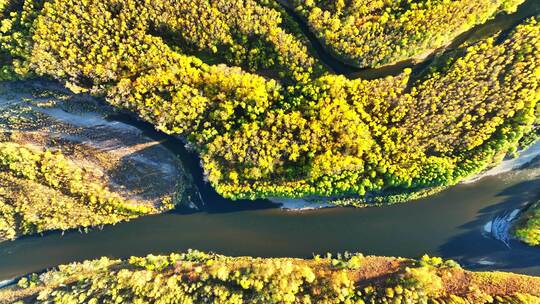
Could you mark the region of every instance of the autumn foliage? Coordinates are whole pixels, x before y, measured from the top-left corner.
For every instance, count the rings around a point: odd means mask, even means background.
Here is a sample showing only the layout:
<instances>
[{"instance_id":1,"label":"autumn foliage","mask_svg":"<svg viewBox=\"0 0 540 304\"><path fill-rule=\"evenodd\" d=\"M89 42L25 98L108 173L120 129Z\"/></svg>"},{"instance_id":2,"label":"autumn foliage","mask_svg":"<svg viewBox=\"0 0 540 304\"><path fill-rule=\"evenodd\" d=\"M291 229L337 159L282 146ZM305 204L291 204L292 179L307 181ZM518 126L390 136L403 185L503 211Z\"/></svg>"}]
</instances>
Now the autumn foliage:
<instances>
[{"instance_id":1,"label":"autumn foliage","mask_svg":"<svg viewBox=\"0 0 540 304\"><path fill-rule=\"evenodd\" d=\"M525 0L478 0L474 1L462 0L444 0L424 1L406 0L388 1L342 0L283 0L294 7L297 12L305 19L310 28L331 52L353 65L360 67L376 67L416 57L422 57L434 50L443 47L448 44L457 36L493 17L498 13L502 12L511 13Z\"/></svg>"},{"instance_id":2,"label":"autumn foliage","mask_svg":"<svg viewBox=\"0 0 540 304\"><path fill-rule=\"evenodd\" d=\"M185 136L200 153L208 179L221 195L232 198L324 196L378 194L391 190L403 190L450 185L491 165L508 153L516 150L521 138L531 131L536 122L540 79L540 25L537 18L530 18L509 33L501 34L464 46L422 75L412 75L410 69L397 76L372 80L350 79L321 70L306 41L283 17L281 12L265 1L163 1L125 0L46 1L43 5L26 0L20 9L10 6L4 10L3 52L6 62L20 71L53 77L66 82L69 87L103 96L113 105L132 111L164 132ZM479 11L476 23L498 10L514 8L517 3L494 1L465 1L472 6L463 11ZM403 16L426 11L434 14L443 7L465 5L464 1L414 1ZM428 14L422 22L409 24L437 32L444 21ZM432 36L404 43L411 51L420 52ZM25 47L10 48L21 39L26 36ZM37 14L34 7L44 7ZM429 28L431 18L437 21ZM411 56L408 51L398 56Z\"/></svg>"}]
</instances>

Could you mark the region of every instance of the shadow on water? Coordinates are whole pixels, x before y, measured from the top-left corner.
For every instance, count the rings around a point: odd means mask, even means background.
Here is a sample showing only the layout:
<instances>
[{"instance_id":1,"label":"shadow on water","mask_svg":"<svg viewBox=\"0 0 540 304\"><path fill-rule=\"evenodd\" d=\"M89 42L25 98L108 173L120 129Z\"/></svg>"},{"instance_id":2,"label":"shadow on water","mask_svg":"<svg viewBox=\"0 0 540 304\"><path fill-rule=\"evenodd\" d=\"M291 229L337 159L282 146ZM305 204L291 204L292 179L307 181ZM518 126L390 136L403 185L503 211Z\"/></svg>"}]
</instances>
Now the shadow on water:
<instances>
[{"instance_id":1,"label":"shadow on water","mask_svg":"<svg viewBox=\"0 0 540 304\"><path fill-rule=\"evenodd\" d=\"M491 221L497 216L510 212L517 209L525 209L527 205L539 199L538 186L540 179L536 179L524 181L506 188L496 195L505 199L502 202L492 205L487 206L479 210L475 219L462 225L458 228L465 231L453 237L439 248L441 255L447 257L451 257L458 260L469 268L476 269L492 269L493 265L502 270L515 268L518 263L520 268L540 267L540 253L537 248L528 246L516 240L511 240L508 246L501 241L496 240L483 230L484 226ZM482 234L486 236L482 238L478 236Z\"/></svg>"},{"instance_id":2,"label":"shadow on water","mask_svg":"<svg viewBox=\"0 0 540 304\"><path fill-rule=\"evenodd\" d=\"M233 200L227 199L218 194L214 188L205 179L204 172L201 165L201 161L198 155L195 151L189 151L184 143L179 138L167 135L157 131L153 125L133 118L127 114L121 114L109 117L109 119L127 124L135 127L142 131L144 135L159 142L166 148L176 154L187 171L192 177L196 187L201 197L203 206L197 206L203 211L209 213L219 213L276 208L278 205L267 200L257 199L259 200ZM173 212L184 214L188 214L196 212L192 210L178 209Z\"/></svg>"}]
</instances>

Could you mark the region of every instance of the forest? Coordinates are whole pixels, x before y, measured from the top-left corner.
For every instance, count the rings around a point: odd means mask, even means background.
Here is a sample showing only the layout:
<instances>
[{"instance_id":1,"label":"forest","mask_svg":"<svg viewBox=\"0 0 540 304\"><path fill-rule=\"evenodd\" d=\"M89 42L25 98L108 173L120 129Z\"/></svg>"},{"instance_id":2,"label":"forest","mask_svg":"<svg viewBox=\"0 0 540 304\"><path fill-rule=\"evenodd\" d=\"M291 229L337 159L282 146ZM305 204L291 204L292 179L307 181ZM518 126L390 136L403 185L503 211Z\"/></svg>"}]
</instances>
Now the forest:
<instances>
[{"instance_id":1,"label":"forest","mask_svg":"<svg viewBox=\"0 0 540 304\"><path fill-rule=\"evenodd\" d=\"M11 240L22 235L41 233L48 230L66 230L72 228L85 228L114 223L143 215L158 213L157 209L151 206L139 205L134 201L129 201L118 194L110 191L102 182L92 177L90 172L74 163L59 152L45 151L39 151L34 147L21 145L9 141L0 143L0 241Z\"/></svg>"},{"instance_id":2,"label":"forest","mask_svg":"<svg viewBox=\"0 0 540 304\"><path fill-rule=\"evenodd\" d=\"M540 300L535 294L540 293L540 278L504 273L467 272L454 261L424 256L418 260L378 257L347 253L338 255L316 256L310 260L284 258L266 259L245 257L235 258L191 250L184 253L175 253L165 256L132 257L127 260L116 260L104 258L61 266L41 274L33 274L21 278L16 286L0 290L0 300L16 303L183 303L301 303L305 304L314 303L446 303L450 304L525 303L535 303Z\"/></svg>"},{"instance_id":3,"label":"forest","mask_svg":"<svg viewBox=\"0 0 540 304\"><path fill-rule=\"evenodd\" d=\"M178 6L169 1L160 1L159 5L137 0L37 1L9 1L3 8L1 60L5 79L45 76L61 80L72 90L104 97L110 104L135 113L164 132L184 137L200 154L208 180L222 196L233 199L248 198L325 196L337 197L379 195L389 192L408 192L451 185L492 165L519 149L521 139L533 130L537 122L540 74L540 25L536 17L525 20L509 33L501 33L462 46L420 74L405 70L399 75L372 80L350 79L327 71L315 58L305 38L277 6L269 1L194 1ZM512 11L518 3L510 1L475 1L480 7L467 7L464 11L477 10L481 21L501 9ZM409 4L413 16L418 7L430 11L432 5L450 5L445 1L431 1L429 6L421 1ZM465 5L463 1L449 1L453 6ZM410 42L411 49L421 49Z\"/></svg>"},{"instance_id":4,"label":"forest","mask_svg":"<svg viewBox=\"0 0 540 304\"><path fill-rule=\"evenodd\" d=\"M366 246L368 251L433 252L456 258L472 269L510 269L537 273L537 256L524 256L537 248L522 248L509 254L502 243L478 232L501 209L527 202L534 182L526 169L513 179L499 176L467 193L466 185L440 200L454 205L430 209L420 203L417 218L433 220L422 222L396 221L412 214L405 211L345 218L369 210L345 209L334 213L279 215L274 203L226 205L230 200L301 199L361 207L410 201L470 179L523 151L538 139L540 118L540 15L530 14L501 30L480 31L474 38L450 47L454 40L497 16L514 13L523 0L0 0L0 246L2 277L42 269L69 259L78 261L0 283L0 303L222 303L467 304L540 303L540 278L501 272L467 271L458 262L425 255L418 259L371 256L349 252L304 258L233 257L196 251L128 258L118 252L171 252L191 245L170 242L171 238L228 251L227 240L240 239L246 247L232 252L258 252L262 256L282 256L283 251L299 257L315 245L335 248ZM540 243L540 203L532 204L512 226L514 238L537 247ZM174 210L178 212L148 218L117 229L104 229L78 239L55 237L4 242L26 235L73 229L86 230ZM315 42L319 42L325 53L353 71L382 71L384 77L364 77L334 70ZM45 98L22 91L31 85L62 88ZM44 258L18 253L23 242ZM469 240L486 240L470 248L455 250ZM448 210L457 211L447 222L439 219ZM308 231L305 218L323 230ZM404 61L422 62L410 68L399 65ZM453 202L473 193L459 208ZM299 233L285 240L282 231ZM399 71L384 72L393 63ZM415 229L398 229L401 222ZM105 241L119 242L109 249Z\"/></svg>"},{"instance_id":5,"label":"forest","mask_svg":"<svg viewBox=\"0 0 540 304\"><path fill-rule=\"evenodd\" d=\"M469 1L465 0L453 1L436 0L432 1L420 1L402 0L394 1L336 0L332 1L324 0L282 0L289 6L293 7L306 21L310 28L331 52L348 63L357 67L377 67L417 57L421 58L438 49L443 48L459 35L486 21L501 12L508 13L513 13L524 0L483 0Z\"/></svg>"}]
</instances>

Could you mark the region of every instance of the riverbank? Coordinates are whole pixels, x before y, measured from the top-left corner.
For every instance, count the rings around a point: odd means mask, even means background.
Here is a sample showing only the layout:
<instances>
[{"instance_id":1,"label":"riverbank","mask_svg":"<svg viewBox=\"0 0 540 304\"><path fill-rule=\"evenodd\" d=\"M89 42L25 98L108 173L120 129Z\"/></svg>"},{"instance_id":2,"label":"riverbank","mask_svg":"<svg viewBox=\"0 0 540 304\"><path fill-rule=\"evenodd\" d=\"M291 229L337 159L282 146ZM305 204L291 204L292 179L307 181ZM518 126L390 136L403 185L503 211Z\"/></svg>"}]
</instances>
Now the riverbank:
<instances>
[{"instance_id":1,"label":"riverbank","mask_svg":"<svg viewBox=\"0 0 540 304\"><path fill-rule=\"evenodd\" d=\"M105 119L115 111L89 96L72 94L55 82L36 80L21 82L5 82L0 84L0 165L2 169L0 185L0 240L13 239L22 235L77 228L85 230L106 224L113 224L139 216L164 212L179 206L193 207L191 178L173 153L132 126Z\"/></svg>"},{"instance_id":2,"label":"riverbank","mask_svg":"<svg viewBox=\"0 0 540 304\"><path fill-rule=\"evenodd\" d=\"M453 186L446 187L430 188L417 191L413 191L409 193L388 194L375 194L367 195L366 198L359 197L343 198L320 198L314 197L303 199L277 198L269 198L270 201L280 205L280 208L290 211L302 211L326 208L334 208L347 206L360 207L371 207L412 201L421 199L440 192ZM540 140L537 140L524 150L517 152L517 157L502 160L499 164L459 183L462 184L472 184L486 177L499 175L508 172L519 169L536 160L540 155Z\"/></svg>"},{"instance_id":3,"label":"riverbank","mask_svg":"<svg viewBox=\"0 0 540 304\"><path fill-rule=\"evenodd\" d=\"M65 265L38 275L29 275L18 280L17 286L11 286L0 290L0 301L7 302L39 303L51 300L59 301L71 299L73 303L131 302L138 301L156 302L173 299L199 303L214 302L233 303L336 303L365 302L388 303L407 301L417 303L427 302L468 301L476 304L489 303L505 303L509 301L525 301L529 303L540 300L540 278L504 273L471 272L464 270L454 262L425 256L418 260L387 257L365 256L361 254L347 254L309 259L259 259L247 257L229 257L190 250L185 253L162 256L150 255L143 258L133 257L127 260L101 259Z\"/></svg>"},{"instance_id":4,"label":"riverbank","mask_svg":"<svg viewBox=\"0 0 540 304\"><path fill-rule=\"evenodd\" d=\"M518 151L518 157L513 158L509 159L505 159L500 163L494 167L489 169L484 172L467 179L461 183L473 183L483 178L500 174L514 170L524 166L533 161L540 155L540 140L536 140L533 144L523 151Z\"/></svg>"}]
</instances>

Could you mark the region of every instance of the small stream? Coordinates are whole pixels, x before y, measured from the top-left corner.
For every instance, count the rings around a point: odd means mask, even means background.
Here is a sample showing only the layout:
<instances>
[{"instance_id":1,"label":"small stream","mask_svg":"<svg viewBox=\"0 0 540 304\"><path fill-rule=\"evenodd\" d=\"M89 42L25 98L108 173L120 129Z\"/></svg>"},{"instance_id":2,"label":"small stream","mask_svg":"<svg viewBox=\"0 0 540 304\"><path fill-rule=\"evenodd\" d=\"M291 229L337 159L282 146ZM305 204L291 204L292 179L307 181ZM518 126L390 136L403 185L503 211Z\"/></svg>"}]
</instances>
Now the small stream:
<instances>
[{"instance_id":1,"label":"small stream","mask_svg":"<svg viewBox=\"0 0 540 304\"><path fill-rule=\"evenodd\" d=\"M392 64L377 68L359 68L349 64L340 59L327 48L323 44L310 29L308 25L288 4L288 0L277 0L285 11L298 23L300 28L309 41L311 47L317 57L327 67L336 74L344 75L351 79L360 78L367 80L399 75L406 68L411 68L414 74L419 74L430 65L436 56L457 48L465 42L485 38L498 32L505 33L512 29L526 18L540 14L540 1L536 0L526 0L523 4L519 6L517 12L510 14L500 14L483 24L478 25L456 37L450 44L438 50L434 50L433 53L422 60L406 60Z\"/></svg>"}]
</instances>

